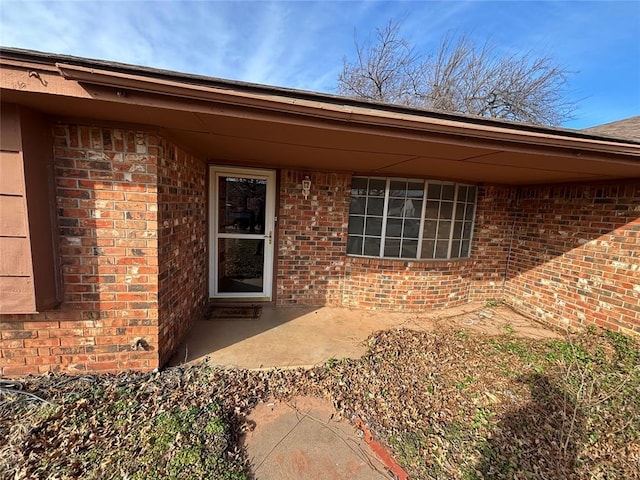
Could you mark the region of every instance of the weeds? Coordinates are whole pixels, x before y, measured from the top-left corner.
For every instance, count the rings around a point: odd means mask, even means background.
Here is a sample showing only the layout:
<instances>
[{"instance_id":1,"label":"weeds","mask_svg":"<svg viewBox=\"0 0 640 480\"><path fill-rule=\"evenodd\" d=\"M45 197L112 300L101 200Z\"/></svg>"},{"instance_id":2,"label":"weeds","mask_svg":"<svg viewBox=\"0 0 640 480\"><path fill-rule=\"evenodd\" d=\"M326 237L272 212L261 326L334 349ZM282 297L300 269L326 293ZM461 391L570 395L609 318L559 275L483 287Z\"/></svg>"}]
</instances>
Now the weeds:
<instances>
[{"instance_id":1,"label":"weeds","mask_svg":"<svg viewBox=\"0 0 640 480\"><path fill-rule=\"evenodd\" d=\"M369 352L360 360L332 359L312 370L260 371L210 369L206 366L170 370L150 375L127 374L79 379L55 376L24 381L24 391L52 403L46 405L25 394L9 395L0 401L0 434L8 440L0 449L0 477L13 478L155 479L202 478L237 480L247 478L247 461L239 446L239 430L243 417L257 402L309 393L330 398L345 418L359 417L367 423L373 434L390 448L412 478L490 479L539 478L599 479L636 478L640 461L640 357L637 340L617 333L590 331L561 340L543 341L520 339L511 334L487 339L462 331L417 332L396 329L377 333L368 340Z\"/></svg>"}]
</instances>

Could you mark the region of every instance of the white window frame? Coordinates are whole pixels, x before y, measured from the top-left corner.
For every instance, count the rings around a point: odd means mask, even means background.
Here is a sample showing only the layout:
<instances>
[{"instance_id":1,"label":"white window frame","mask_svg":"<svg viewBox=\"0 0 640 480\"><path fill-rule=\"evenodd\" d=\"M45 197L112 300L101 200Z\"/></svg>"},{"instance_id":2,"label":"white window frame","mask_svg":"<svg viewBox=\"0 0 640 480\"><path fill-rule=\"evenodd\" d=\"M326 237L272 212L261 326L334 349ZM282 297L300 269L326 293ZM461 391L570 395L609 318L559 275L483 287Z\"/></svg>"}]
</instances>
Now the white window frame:
<instances>
[{"instance_id":1,"label":"white window frame","mask_svg":"<svg viewBox=\"0 0 640 480\"><path fill-rule=\"evenodd\" d=\"M385 180L385 190L379 255L376 256L346 252L348 256L410 261L416 260L423 261L452 261L469 259L471 255L476 218L478 189L476 185L452 182L420 179L354 175L352 178L367 179L367 187L370 180ZM387 222L389 215L390 186L392 181L403 181L423 184L423 192L416 257L384 256L385 247ZM426 210L428 201L439 201L439 206L434 245L433 257L422 258ZM469 204L470 202L473 206L471 217L471 229L468 240L469 246L467 254L451 257L454 241L460 241L459 254L463 243L467 240L464 236L464 225L469 221L464 215L462 219L462 230L460 238L454 238L457 207ZM445 218L440 218L440 211L443 202L447 202L450 200L436 199L428 199L428 190L430 185L452 185L454 189L453 203L451 217ZM441 221L450 221L449 235L447 241L447 257L436 257L438 237L438 230ZM367 215L366 210L370 196L368 190L366 194L365 211L363 215L363 234L348 234L348 237L354 236L363 238L361 252L364 252L364 243L367 238L377 238L376 235L366 235L366 223ZM472 201L468 198L462 202L458 201L460 187L471 187L475 189ZM350 209L349 214L349 225L352 214ZM405 237L401 237L402 242Z\"/></svg>"}]
</instances>

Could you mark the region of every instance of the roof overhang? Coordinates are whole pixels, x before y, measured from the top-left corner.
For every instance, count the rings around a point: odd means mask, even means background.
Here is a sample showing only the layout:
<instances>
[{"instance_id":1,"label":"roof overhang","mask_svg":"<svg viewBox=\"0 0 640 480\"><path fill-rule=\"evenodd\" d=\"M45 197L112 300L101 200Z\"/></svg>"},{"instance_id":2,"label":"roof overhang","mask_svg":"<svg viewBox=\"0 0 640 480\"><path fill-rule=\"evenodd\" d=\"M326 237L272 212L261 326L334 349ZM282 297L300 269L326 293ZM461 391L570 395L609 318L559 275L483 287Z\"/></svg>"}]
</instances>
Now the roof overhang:
<instances>
[{"instance_id":1,"label":"roof overhang","mask_svg":"<svg viewBox=\"0 0 640 480\"><path fill-rule=\"evenodd\" d=\"M334 96L234 82L98 61L6 49L0 55L2 101L27 105L62 119L81 119L97 123L113 122L161 129L165 136L209 161L267 167L283 167L331 171L349 171L363 174L413 176L485 183L527 184L640 178L640 142L603 137L571 130L548 128L357 101Z\"/></svg>"}]
</instances>

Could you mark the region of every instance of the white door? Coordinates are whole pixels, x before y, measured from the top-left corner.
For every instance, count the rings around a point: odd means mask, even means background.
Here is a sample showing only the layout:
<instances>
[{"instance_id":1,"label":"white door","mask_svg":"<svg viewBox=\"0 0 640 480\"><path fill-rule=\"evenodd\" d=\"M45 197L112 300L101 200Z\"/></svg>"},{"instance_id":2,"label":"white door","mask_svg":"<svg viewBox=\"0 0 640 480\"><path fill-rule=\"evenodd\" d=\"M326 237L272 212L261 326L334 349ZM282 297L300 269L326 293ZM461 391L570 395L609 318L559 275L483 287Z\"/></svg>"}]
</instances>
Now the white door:
<instances>
[{"instance_id":1,"label":"white door","mask_svg":"<svg viewBox=\"0 0 640 480\"><path fill-rule=\"evenodd\" d=\"M239 169L211 166L210 174L210 297L217 298L271 300L274 256L275 191L275 171L248 169Z\"/></svg>"}]
</instances>

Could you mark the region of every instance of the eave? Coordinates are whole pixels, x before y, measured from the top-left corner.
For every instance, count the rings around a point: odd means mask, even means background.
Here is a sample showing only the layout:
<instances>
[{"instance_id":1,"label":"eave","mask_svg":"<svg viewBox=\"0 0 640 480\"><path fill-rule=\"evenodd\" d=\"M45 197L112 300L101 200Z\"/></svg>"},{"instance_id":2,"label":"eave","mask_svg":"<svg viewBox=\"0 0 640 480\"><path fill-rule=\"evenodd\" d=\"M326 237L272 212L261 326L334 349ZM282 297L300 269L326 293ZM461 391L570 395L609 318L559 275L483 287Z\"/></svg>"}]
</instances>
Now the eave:
<instances>
[{"instance_id":1,"label":"eave","mask_svg":"<svg viewBox=\"0 0 640 480\"><path fill-rule=\"evenodd\" d=\"M437 178L482 183L528 184L640 178L640 143L586 134L575 131L517 124L357 101L328 95L189 76L174 73L81 59L69 63L69 57L42 54L44 58L30 56L13 51L3 51L0 59L2 100L31 106L59 118L73 118L102 122L126 122L161 129L166 136L211 161L243 165L345 171L376 175L392 175Z\"/></svg>"}]
</instances>

